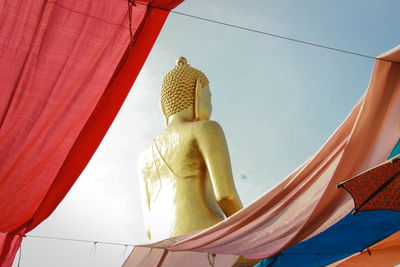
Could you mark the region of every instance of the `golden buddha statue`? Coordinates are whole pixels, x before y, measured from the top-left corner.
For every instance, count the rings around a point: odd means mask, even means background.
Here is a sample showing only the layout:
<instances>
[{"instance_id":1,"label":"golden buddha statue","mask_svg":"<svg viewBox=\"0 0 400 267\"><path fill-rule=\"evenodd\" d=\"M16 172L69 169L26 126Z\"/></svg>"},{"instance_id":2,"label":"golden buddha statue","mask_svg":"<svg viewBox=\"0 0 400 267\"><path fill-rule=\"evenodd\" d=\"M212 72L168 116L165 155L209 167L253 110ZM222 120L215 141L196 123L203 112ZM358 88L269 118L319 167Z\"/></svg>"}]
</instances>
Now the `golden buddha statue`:
<instances>
[{"instance_id":1,"label":"golden buddha statue","mask_svg":"<svg viewBox=\"0 0 400 267\"><path fill-rule=\"evenodd\" d=\"M148 237L154 241L185 234L212 226L241 209L242 205L236 190L233 179L228 149L223 131L217 122L210 120L212 110L211 103L211 96L208 79L202 72L190 66L184 57L177 59L177 65L164 77L161 88L161 108L166 120L166 128L154 140L152 144L140 155L138 165L139 177L144 203L144 210L145 224Z\"/></svg>"}]
</instances>

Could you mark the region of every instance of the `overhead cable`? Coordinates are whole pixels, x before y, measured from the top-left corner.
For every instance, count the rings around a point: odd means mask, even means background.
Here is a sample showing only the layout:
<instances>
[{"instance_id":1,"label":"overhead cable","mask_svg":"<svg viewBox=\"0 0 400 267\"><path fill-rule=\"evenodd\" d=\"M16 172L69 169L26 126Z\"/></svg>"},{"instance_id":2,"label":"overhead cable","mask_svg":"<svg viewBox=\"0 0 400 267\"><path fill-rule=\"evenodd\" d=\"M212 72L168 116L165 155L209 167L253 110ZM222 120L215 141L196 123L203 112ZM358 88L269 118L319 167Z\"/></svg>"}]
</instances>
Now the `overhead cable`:
<instances>
[{"instance_id":1,"label":"overhead cable","mask_svg":"<svg viewBox=\"0 0 400 267\"><path fill-rule=\"evenodd\" d=\"M44 236L30 235L25 235L25 237L37 238L42 239L50 239L55 240L70 241L81 242L97 244L117 245L124 246L135 246L132 244L127 244L112 242L99 241L95 241L80 239L65 238L59 237Z\"/></svg>"},{"instance_id":2,"label":"overhead cable","mask_svg":"<svg viewBox=\"0 0 400 267\"><path fill-rule=\"evenodd\" d=\"M281 35L271 33L253 29L245 27L224 22L206 18L188 14L172 10L171 9L171 13L192 18L213 23L234 28L243 30L260 34L272 37L290 41L300 43L306 45L322 48L352 55L366 58L370 59L386 61L391 62L391 61L386 60L378 58L372 56L351 51L337 48L319 44L311 42L301 40Z\"/></svg>"},{"instance_id":3,"label":"overhead cable","mask_svg":"<svg viewBox=\"0 0 400 267\"><path fill-rule=\"evenodd\" d=\"M90 243L91 243L95 245L98 244L116 245L128 247L129 246L136 246L132 244L127 244L114 242L110 242L98 241L91 240L77 239L70 238L54 237L48 236L28 235L30 234L23 236L25 237L56 240L81 242ZM369 249L365 249L360 251L354 250L343 250L335 251L315 252L289 252L279 253L282 255L287 255L291 254L296 255L296 254L301 255L306 255L329 254L350 253L354 253L366 251ZM211 255L214 257L214 254Z\"/></svg>"}]
</instances>

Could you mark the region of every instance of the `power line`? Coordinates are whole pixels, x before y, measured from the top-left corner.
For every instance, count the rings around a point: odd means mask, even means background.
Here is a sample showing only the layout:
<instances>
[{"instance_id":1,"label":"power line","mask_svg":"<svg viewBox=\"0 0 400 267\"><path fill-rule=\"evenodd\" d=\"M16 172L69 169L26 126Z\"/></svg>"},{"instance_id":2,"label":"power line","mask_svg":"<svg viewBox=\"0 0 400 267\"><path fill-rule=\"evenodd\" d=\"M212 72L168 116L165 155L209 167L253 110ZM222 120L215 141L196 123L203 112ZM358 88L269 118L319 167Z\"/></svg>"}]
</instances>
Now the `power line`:
<instances>
[{"instance_id":1,"label":"power line","mask_svg":"<svg viewBox=\"0 0 400 267\"><path fill-rule=\"evenodd\" d=\"M77 239L69 238L55 237L49 236L27 235L23 236L26 237L44 239L58 240L65 241L82 242L96 244L94 245L99 244L116 245L128 247L129 246L136 246L132 244L128 244L113 242L97 241L91 240ZM281 256L288 255L316 255L331 254L352 253L364 252L368 250L368 248L361 251L353 250L330 251L322 252L286 252L280 253Z\"/></svg>"},{"instance_id":2,"label":"power line","mask_svg":"<svg viewBox=\"0 0 400 267\"><path fill-rule=\"evenodd\" d=\"M171 13L192 18L229 27L247 31L264 35L294 42L315 47L321 48L338 52L366 58L370 59L383 61L393 63L398 63L389 60L378 58L368 55L360 53L342 49L311 42L301 40L281 35L271 33L253 29L246 27L228 23L212 19L206 18L185 13L172 10L169 10L158 7L152 7L163 10ZM136 4L140 4L144 5L144 4L139 2Z\"/></svg>"},{"instance_id":3,"label":"power line","mask_svg":"<svg viewBox=\"0 0 400 267\"><path fill-rule=\"evenodd\" d=\"M230 27L247 31L264 35L272 37L290 41L300 43L306 45L317 47L334 51L370 59L379 60L390 62L394 63L388 60L382 59L377 58L372 56L351 51L323 45L316 43L305 41L284 36L267 32L262 31L249 28L220 21L215 20L197 16L184 13L172 10L169 12L171 13L192 18L204 21L221 25Z\"/></svg>"},{"instance_id":4,"label":"power line","mask_svg":"<svg viewBox=\"0 0 400 267\"><path fill-rule=\"evenodd\" d=\"M67 241L80 242L90 243L94 244L94 251L96 251L96 245L99 244L115 245L124 246L125 248L124 253L120 256L124 256L126 252L127 247L130 246L134 246L136 245L112 242L96 241L80 239L67 238L57 237L46 236L30 235L21 235L24 237L55 240ZM293 255L316 255L319 257L320 255L339 254L344 254L342 253L350 254L368 252L371 256L371 251L367 248L360 251L352 250L335 251L317 252L289 252L279 253L278 256ZM19 263L21 260L21 255L22 253L21 248L20 246Z\"/></svg>"},{"instance_id":5,"label":"power line","mask_svg":"<svg viewBox=\"0 0 400 267\"><path fill-rule=\"evenodd\" d=\"M126 246L135 246L132 244L126 244L114 242L110 242L100 241L90 240L78 239L68 238L56 237L46 236L28 235L24 235L27 237L43 239L48 239L57 240L68 241L81 242L97 244L117 245L128 247Z\"/></svg>"}]
</instances>

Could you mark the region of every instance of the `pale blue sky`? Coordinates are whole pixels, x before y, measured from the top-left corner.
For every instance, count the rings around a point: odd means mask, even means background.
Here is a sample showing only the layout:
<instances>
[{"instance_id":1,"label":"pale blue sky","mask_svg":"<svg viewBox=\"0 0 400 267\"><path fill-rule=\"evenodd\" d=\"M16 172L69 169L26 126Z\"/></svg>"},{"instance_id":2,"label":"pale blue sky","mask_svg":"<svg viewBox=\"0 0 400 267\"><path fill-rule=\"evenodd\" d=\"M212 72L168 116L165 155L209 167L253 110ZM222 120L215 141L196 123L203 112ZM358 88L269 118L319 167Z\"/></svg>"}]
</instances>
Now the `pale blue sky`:
<instances>
[{"instance_id":1,"label":"pale blue sky","mask_svg":"<svg viewBox=\"0 0 400 267\"><path fill-rule=\"evenodd\" d=\"M89 165L52 216L30 234L35 235L51 236L135 244L146 242L142 219L139 193L137 189L136 160L139 153L163 128L163 118L158 107L159 89L162 78L174 65L177 57L185 56L191 65L201 70L208 76L213 97L213 119L219 121L225 132L229 146L235 179L240 196L246 205L274 186L309 157L313 155L344 119L363 93L368 85L373 65L373 60L308 46L193 19L171 13L161 33L119 115ZM180 5L176 11L204 17L272 33L369 55L376 56L398 45L400 33L397 20L400 1L236 1L188 0ZM92 244L27 238L23 243L21 267L40 266L119 266L130 252L130 247L123 257L124 247L98 244L95 252L91 251Z\"/></svg>"}]
</instances>

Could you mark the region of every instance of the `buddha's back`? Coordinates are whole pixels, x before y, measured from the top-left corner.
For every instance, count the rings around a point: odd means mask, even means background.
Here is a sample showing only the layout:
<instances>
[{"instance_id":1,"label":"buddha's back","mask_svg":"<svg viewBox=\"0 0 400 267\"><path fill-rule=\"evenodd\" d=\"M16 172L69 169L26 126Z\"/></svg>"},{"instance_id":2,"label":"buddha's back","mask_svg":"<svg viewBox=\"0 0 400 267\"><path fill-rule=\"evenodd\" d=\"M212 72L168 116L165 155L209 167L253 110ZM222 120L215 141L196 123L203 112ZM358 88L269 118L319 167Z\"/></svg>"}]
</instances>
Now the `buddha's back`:
<instances>
[{"instance_id":1,"label":"buddha's back","mask_svg":"<svg viewBox=\"0 0 400 267\"><path fill-rule=\"evenodd\" d=\"M204 124L213 122L182 122L169 125L142 154L139 160L139 177L147 210L145 209L146 223L151 233L151 240L157 240L180 235L212 226L222 220L224 216L216 201L203 155L199 146L198 138L204 133Z\"/></svg>"}]
</instances>

